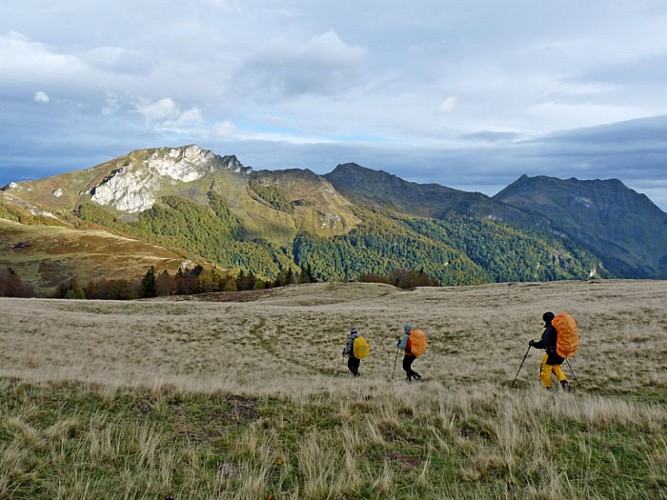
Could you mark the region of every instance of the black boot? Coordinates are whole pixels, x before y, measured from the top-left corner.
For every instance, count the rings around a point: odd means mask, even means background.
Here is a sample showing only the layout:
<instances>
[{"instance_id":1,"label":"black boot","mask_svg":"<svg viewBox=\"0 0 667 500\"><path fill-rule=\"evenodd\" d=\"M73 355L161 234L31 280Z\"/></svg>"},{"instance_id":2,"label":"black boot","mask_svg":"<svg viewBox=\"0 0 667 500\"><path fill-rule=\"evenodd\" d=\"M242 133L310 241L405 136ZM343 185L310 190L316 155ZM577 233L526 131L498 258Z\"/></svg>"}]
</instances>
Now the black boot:
<instances>
[{"instance_id":1,"label":"black boot","mask_svg":"<svg viewBox=\"0 0 667 500\"><path fill-rule=\"evenodd\" d=\"M570 385L568 381L566 380L564 380L560 382L561 384L561 386L564 392L570 392Z\"/></svg>"}]
</instances>

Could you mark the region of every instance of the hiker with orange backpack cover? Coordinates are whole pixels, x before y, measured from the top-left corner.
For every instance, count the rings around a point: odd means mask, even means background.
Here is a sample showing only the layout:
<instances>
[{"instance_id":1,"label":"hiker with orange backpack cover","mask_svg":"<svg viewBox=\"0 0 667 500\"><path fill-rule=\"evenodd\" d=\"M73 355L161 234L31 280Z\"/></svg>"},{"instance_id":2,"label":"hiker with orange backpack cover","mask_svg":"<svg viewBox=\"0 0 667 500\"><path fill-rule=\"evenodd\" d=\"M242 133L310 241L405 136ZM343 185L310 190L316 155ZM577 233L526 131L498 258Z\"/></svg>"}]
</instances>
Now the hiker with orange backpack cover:
<instances>
[{"instance_id":1,"label":"hiker with orange backpack cover","mask_svg":"<svg viewBox=\"0 0 667 500\"><path fill-rule=\"evenodd\" d=\"M562 388L565 392L570 392L570 386L565 374L560 366L566 360L557 353L558 331L552 323L556 316L551 312L545 312L542 319L545 323L545 329L539 341L530 340L529 346L538 349L545 349L545 354L542 360L540 372L541 383L546 390L551 390L552 374L554 373Z\"/></svg>"},{"instance_id":2,"label":"hiker with orange backpack cover","mask_svg":"<svg viewBox=\"0 0 667 500\"><path fill-rule=\"evenodd\" d=\"M421 380L422 376L417 372L412 369L412 364L419 355L423 354L423 350L425 350L425 335L419 330L420 333L423 337L423 347L421 352L413 352L413 348L411 334L413 331L411 325L407 324L404 327L404 334L397 344L397 347L404 349L403 368L406 373L406 378L407 382L412 382L412 380Z\"/></svg>"}]
</instances>

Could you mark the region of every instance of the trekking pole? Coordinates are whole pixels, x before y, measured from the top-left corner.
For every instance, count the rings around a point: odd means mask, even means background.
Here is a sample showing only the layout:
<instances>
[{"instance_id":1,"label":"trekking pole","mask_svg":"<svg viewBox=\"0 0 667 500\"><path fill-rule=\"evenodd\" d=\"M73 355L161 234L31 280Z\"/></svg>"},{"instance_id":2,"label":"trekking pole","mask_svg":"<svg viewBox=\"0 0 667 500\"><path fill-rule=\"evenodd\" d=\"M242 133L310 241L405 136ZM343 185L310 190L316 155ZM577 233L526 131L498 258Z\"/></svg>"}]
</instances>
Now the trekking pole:
<instances>
[{"instance_id":1,"label":"trekking pole","mask_svg":"<svg viewBox=\"0 0 667 500\"><path fill-rule=\"evenodd\" d=\"M578 380L574 371L571 366L569 359L566 358L566 361L570 370L572 373L574 379L578 384Z\"/></svg>"},{"instance_id":2,"label":"trekking pole","mask_svg":"<svg viewBox=\"0 0 667 500\"><path fill-rule=\"evenodd\" d=\"M396 351L396 355L395 359L392 374L392 379L394 378L395 374L397 360L399 352L399 348L398 345Z\"/></svg>"},{"instance_id":3,"label":"trekking pole","mask_svg":"<svg viewBox=\"0 0 667 500\"><path fill-rule=\"evenodd\" d=\"M511 388L513 388L524 363L530 350L532 346L530 344L525 354L520 366L514 379L512 383Z\"/></svg>"}]
</instances>

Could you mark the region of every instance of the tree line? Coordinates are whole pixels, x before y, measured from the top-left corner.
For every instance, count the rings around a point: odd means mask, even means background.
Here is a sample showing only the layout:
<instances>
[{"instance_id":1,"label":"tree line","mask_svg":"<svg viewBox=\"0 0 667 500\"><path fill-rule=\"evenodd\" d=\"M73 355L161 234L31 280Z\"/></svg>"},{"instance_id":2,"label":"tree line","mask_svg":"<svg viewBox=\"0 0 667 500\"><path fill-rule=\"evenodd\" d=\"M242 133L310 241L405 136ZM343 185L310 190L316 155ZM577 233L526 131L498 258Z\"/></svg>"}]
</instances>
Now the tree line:
<instances>
[{"instance_id":1,"label":"tree line","mask_svg":"<svg viewBox=\"0 0 667 500\"><path fill-rule=\"evenodd\" d=\"M393 271L387 276L370 273L364 273L359 278L360 282L382 283L392 285L399 288L406 289L413 289L417 287L436 287L441 285L438 280L431 277L422 268L418 271L411 269L397 269Z\"/></svg>"},{"instance_id":2,"label":"tree line","mask_svg":"<svg viewBox=\"0 0 667 500\"><path fill-rule=\"evenodd\" d=\"M58 285L51 296L52 298L73 299L128 300L165 296L188 295L215 292L229 292L266 289L294 284L319 282L308 265L299 272L289 269L280 273L275 280L266 280L258 278L255 274L241 271L234 275L198 266L191 268L180 268L172 275L166 270L159 272L152 265L141 279L98 280L82 284L77 277L71 277ZM410 289L420 286L440 286L439 281L431 277L422 269L396 269L387 275L364 273L358 277L358 281L389 284L404 289ZM22 281L19 275L11 269L0 269L0 297L35 297L36 293L31 285Z\"/></svg>"},{"instance_id":3,"label":"tree line","mask_svg":"<svg viewBox=\"0 0 667 500\"><path fill-rule=\"evenodd\" d=\"M15 297L26 298L35 296L35 292L32 285L23 281L19 275L12 268L0 269L0 296L5 297Z\"/></svg>"},{"instance_id":4,"label":"tree line","mask_svg":"<svg viewBox=\"0 0 667 500\"><path fill-rule=\"evenodd\" d=\"M241 270L235 276L215 269L205 269L201 266L190 268L180 268L172 275L166 270L159 272L152 265L142 278L133 280L124 279L92 281L82 286L77 278L71 278L61 283L56 289L54 298L78 299L129 300L165 296L188 295L215 292L230 292L265 289L299 283L308 283L316 281L308 269L298 273L291 269L280 272L274 280L259 279L254 273Z\"/></svg>"}]
</instances>

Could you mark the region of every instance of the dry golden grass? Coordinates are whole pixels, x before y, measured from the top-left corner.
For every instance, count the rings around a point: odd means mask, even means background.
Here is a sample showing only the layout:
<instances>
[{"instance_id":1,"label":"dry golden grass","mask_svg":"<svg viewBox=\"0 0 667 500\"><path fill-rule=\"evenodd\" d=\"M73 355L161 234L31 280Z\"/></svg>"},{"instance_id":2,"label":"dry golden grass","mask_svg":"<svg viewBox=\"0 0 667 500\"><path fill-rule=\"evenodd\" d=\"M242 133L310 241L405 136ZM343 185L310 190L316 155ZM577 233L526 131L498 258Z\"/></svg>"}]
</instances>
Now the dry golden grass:
<instances>
[{"instance_id":1,"label":"dry golden grass","mask_svg":"<svg viewBox=\"0 0 667 500\"><path fill-rule=\"evenodd\" d=\"M503 284L475 287L427 288L407 292L376 284L315 284L272 290L257 301L237 302L151 300L136 302L67 301L0 299L3 321L1 335L3 358L0 375L41 380L73 379L122 385L174 384L189 390L208 391L222 390L256 394L305 394L323 391L343 392L359 384L349 379L341 352L350 326L355 324L371 345L371 355L361 364L364 384L371 391L397 389L391 379L396 353L396 342L406 322L424 329L429 337L429 352L414 365L425 377L418 391L477 387L486 384L497 386L512 380L527 349L527 340L539 338L543 328L541 316L545 310L570 312L577 319L582 335L579 352L570 362L579 382L578 390L588 393L664 394L667 390L667 372L664 361L667 350L667 319L664 314L667 283L656 281L612 281L604 282L566 282L539 284ZM531 350L518 381L536 385L541 353ZM403 377L398 355L396 380Z\"/></svg>"},{"instance_id":2,"label":"dry golden grass","mask_svg":"<svg viewBox=\"0 0 667 500\"><path fill-rule=\"evenodd\" d=\"M314 284L265 291L254 301L230 302L227 294L186 299L127 302L0 299L3 322L0 332L2 389L19 401L0 407L0 499L26 487L62 498L103 496L104 486L86 467L120 471L110 478L125 486L111 496L140 497L310 498L529 498L648 497L667 488L667 368L667 320L664 315L667 281L608 281L496 285L403 291L375 284ZM509 388L530 340L540 337L543 311L569 311L577 320L582 334L579 352L570 362L577 375L576 395L546 393L539 387L538 371L542 353L531 350L514 390ZM414 364L424 377L421 383L405 384L399 355L394 379L395 344L406 322L424 329L430 337L429 351ZM352 324L371 342L371 355L361 363L362 378L351 378L340 353ZM72 400L95 401L93 415L66 412L48 397L50 386ZM74 395L53 383L75 380L84 387ZM74 470L52 486L45 470ZM12 378L27 381L38 395L30 396ZM124 404L131 404L131 426L126 425Z\"/></svg>"}]
</instances>

